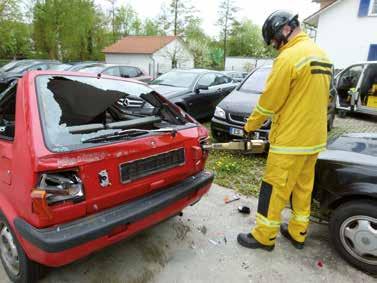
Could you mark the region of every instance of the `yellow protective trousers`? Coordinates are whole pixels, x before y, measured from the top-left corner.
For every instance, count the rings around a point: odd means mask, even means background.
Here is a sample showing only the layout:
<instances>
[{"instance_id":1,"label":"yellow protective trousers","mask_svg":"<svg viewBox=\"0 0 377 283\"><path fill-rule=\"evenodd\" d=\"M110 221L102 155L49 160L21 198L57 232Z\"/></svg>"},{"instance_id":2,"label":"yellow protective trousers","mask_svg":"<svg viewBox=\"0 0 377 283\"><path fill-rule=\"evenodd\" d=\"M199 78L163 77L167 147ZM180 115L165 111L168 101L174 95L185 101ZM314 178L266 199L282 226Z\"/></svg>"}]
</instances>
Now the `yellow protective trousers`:
<instances>
[{"instance_id":1,"label":"yellow protective trousers","mask_svg":"<svg viewBox=\"0 0 377 283\"><path fill-rule=\"evenodd\" d=\"M270 152L267 161L266 171L264 175L258 202L258 209L256 219L256 226L252 229L252 234L255 239L262 244L267 245L274 245L275 241L281 222L281 213L291 198L292 215L288 226L288 230L293 239L299 242L304 242L307 234L309 222L311 203L311 197L313 189L315 166L317 160L318 154L308 155L294 155L278 154Z\"/></svg>"}]
</instances>

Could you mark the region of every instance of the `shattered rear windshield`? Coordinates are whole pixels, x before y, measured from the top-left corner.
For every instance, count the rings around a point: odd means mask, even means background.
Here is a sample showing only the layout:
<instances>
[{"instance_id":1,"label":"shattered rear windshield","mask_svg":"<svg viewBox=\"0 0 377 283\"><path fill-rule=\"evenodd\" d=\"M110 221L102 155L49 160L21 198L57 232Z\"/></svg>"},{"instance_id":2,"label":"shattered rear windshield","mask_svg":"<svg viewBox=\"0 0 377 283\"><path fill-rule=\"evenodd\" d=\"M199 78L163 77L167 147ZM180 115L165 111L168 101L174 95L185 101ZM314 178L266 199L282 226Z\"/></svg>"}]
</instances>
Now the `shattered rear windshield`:
<instances>
[{"instance_id":1,"label":"shattered rear windshield","mask_svg":"<svg viewBox=\"0 0 377 283\"><path fill-rule=\"evenodd\" d=\"M107 127L113 123L140 119L154 115L154 107L140 97L143 94L151 93L151 89L141 84L110 79L73 76L59 76L43 75L36 78L37 93L39 104L39 110L41 115L43 132L46 144L51 151L57 152L66 151L92 146L91 144L83 143L83 141L101 135L114 133L125 128ZM152 125L147 125L144 127L152 127Z\"/></svg>"}]
</instances>

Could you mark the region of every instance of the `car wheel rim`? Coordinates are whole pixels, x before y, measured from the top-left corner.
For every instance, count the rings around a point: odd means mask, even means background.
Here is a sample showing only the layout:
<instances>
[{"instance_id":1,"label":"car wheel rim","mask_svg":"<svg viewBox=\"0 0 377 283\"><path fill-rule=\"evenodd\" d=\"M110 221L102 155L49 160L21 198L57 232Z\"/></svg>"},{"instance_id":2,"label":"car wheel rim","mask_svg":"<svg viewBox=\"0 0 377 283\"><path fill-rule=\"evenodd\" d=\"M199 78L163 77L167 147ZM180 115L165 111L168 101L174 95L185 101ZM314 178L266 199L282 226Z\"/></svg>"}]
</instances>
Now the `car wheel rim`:
<instances>
[{"instance_id":1,"label":"car wheel rim","mask_svg":"<svg viewBox=\"0 0 377 283\"><path fill-rule=\"evenodd\" d=\"M350 255L356 259L364 263L372 265L377 265L377 219L372 217L364 216L360 216L351 217L345 220L341 226L340 231L340 236L341 242L343 246Z\"/></svg>"},{"instance_id":2,"label":"car wheel rim","mask_svg":"<svg viewBox=\"0 0 377 283\"><path fill-rule=\"evenodd\" d=\"M19 258L17 248L15 244L14 239L8 227L5 223L1 223L0 228L1 226L0 233L0 251L1 257L8 270L15 276L19 275L20 267Z\"/></svg>"}]
</instances>

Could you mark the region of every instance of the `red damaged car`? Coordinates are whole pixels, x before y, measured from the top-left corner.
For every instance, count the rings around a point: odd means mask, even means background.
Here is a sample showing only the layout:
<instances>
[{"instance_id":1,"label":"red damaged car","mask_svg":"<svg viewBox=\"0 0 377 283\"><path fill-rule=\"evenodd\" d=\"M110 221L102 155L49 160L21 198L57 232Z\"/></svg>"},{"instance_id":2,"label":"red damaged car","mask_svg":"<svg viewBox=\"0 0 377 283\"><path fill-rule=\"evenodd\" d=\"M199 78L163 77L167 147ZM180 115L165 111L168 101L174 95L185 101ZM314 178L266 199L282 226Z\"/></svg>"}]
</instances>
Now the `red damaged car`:
<instances>
[{"instance_id":1,"label":"red damaged car","mask_svg":"<svg viewBox=\"0 0 377 283\"><path fill-rule=\"evenodd\" d=\"M57 267L67 264L132 235L154 224L180 213L184 208L197 202L209 190L214 176L204 170L207 153L201 149L208 137L207 131L193 119L144 84L119 78L76 73L43 71L28 73L8 86L0 95L0 250L2 263L10 279L15 282L32 282L37 280L41 266Z\"/></svg>"}]
</instances>

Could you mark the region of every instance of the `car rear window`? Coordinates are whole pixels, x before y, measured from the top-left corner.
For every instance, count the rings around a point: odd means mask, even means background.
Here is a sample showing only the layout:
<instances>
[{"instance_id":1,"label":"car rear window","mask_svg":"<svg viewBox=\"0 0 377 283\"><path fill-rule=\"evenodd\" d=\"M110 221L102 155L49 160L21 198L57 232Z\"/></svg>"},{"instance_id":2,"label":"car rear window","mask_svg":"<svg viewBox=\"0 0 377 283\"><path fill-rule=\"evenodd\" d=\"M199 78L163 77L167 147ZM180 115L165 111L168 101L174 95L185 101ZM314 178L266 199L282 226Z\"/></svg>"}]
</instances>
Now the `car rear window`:
<instances>
[{"instance_id":1,"label":"car rear window","mask_svg":"<svg viewBox=\"0 0 377 283\"><path fill-rule=\"evenodd\" d=\"M74 76L63 76L41 75L36 78L37 92L39 104L39 110L42 122L43 133L47 147L54 152L63 151L67 151L79 148L88 147L83 141L89 138L103 134L113 133L118 130L113 128L110 129L105 125L109 123L111 108L118 104L123 99L131 99L134 103L138 102L140 118L151 116L154 107L140 97L142 94L146 94L152 92L150 88L144 85L136 83L110 79ZM84 129L92 129L81 132L77 132L77 127L84 127ZM117 122L123 119L117 119L116 121L112 120L111 122Z\"/></svg>"},{"instance_id":2,"label":"car rear window","mask_svg":"<svg viewBox=\"0 0 377 283\"><path fill-rule=\"evenodd\" d=\"M328 145L328 149L333 150L338 150L352 152L367 155L373 156L377 157L377 134L347 134L349 135L342 136L338 138Z\"/></svg>"}]
</instances>

